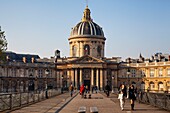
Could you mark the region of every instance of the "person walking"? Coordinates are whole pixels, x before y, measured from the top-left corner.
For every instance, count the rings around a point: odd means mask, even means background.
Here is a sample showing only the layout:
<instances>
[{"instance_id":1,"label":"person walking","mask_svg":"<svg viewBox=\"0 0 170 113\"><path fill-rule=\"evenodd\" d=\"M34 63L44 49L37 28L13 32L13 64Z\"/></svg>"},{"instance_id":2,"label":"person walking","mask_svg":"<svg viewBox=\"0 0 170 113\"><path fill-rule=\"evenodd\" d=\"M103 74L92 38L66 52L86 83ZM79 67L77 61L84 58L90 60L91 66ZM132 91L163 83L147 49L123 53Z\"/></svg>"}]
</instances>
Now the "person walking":
<instances>
[{"instance_id":1,"label":"person walking","mask_svg":"<svg viewBox=\"0 0 170 113\"><path fill-rule=\"evenodd\" d=\"M119 89L119 94L118 98L120 101L120 105L122 112L124 109L125 101L125 97L127 97L127 90L125 85L123 84L122 84Z\"/></svg>"},{"instance_id":2,"label":"person walking","mask_svg":"<svg viewBox=\"0 0 170 113\"><path fill-rule=\"evenodd\" d=\"M135 93L136 93L135 90L134 85L130 85L129 90L129 97L131 105L131 110L134 110L134 106L136 98Z\"/></svg>"},{"instance_id":3,"label":"person walking","mask_svg":"<svg viewBox=\"0 0 170 113\"><path fill-rule=\"evenodd\" d=\"M80 94L82 97L83 98L84 97L85 87L83 83L80 88Z\"/></svg>"},{"instance_id":4,"label":"person walking","mask_svg":"<svg viewBox=\"0 0 170 113\"><path fill-rule=\"evenodd\" d=\"M73 95L73 91L74 89L72 84L71 83L69 90L70 88L70 94L72 98Z\"/></svg>"},{"instance_id":5,"label":"person walking","mask_svg":"<svg viewBox=\"0 0 170 113\"><path fill-rule=\"evenodd\" d=\"M110 91L111 89L109 85L107 84L105 87L107 97L109 97Z\"/></svg>"}]
</instances>

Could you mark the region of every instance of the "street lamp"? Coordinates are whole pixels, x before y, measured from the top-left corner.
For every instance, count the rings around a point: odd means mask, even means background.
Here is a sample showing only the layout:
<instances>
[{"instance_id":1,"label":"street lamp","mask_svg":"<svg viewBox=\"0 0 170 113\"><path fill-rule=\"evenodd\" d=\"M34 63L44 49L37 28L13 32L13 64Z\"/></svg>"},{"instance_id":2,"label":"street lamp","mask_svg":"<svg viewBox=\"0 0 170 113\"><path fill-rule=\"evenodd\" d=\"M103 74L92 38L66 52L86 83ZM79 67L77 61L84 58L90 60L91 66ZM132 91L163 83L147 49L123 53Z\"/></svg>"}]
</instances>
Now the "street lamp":
<instances>
[{"instance_id":1,"label":"street lamp","mask_svg":"<svg viewBox=\"0 0 170 113\"><path fill-rule=\"evenodd\" d=\"M112 76L112 93L114 93L114 82L113 79L114 81L114 76Z\"/></svg>"},{"instance_id":2,"label":"street lamp","mask_svg":"<svg viewBox=\"0 0 170 113\"><path fill-rule=\"evenodd\" d=\"M61 78L62 80L61 89L61 93L63 93L63 78L64 78L62 74Z\"/></svg>"},{"instance_id":3,"label":"street lamp","mask_svg":"<svg viewBox=\"0 0 170 113\"><path fill-rule=\"evenodd\" d=\"M47 68L45 71L46 78L45 91L46 98L48 98L48 86L47 77L49 74L49 70Z\"/></svg>"},{"instance_id":4,"label":"street lamp","mask_svg":"<svg viewBox=\"0 0 170 113\"><path fill-rule=\"evenodd\" d=\"M129 81L130 69L129 70L128 68L127 73L128 84L129 86Z\"/></svg>"}]
</instances>

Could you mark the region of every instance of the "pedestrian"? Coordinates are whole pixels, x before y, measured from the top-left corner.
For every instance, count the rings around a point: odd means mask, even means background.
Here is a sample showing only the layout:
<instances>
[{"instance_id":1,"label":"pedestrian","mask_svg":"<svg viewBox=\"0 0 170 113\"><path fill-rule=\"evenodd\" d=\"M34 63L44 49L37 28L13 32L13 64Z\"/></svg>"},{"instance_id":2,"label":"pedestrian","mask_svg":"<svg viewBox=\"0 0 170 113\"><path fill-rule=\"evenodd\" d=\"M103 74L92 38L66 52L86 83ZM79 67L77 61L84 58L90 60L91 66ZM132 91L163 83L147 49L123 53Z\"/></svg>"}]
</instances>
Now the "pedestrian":
<instances>
[{"instance_id":1,"label":"pedestrian","mask_svg":"<svg viewBox=\"0 0 170 113\"><path fill-rule=\"evenodd\" d=\"M94 90L94 86L92 86L92 94Z\"/></svg>"},{"instance_id":2,"label":"pedestrian","mask_svg":"<svg viewBox=\"0 0 170 113\"><path fill-rule=\"evenodd\" d=\"M86 94L89 93L88 85L87 84L85 88Z\"/></svg>"},{"instance_id":3,"label":"pedestrian","mask_svg":"<svg viewBox=\"0 0 170 113\"><path fill-rule=\"evenodd\" d=\"M73 85L71 83L69 90L70 88L70 94L72 98L74 87L73 89Z\"/></svg>"},{"instance_id":4,"label":"pedestrian","mask_svg":"<svg viewBox=\"0 0 170 113\"><path fill-rule=\"evenodd\" d=\"M122 112L124 109L125 101L125 97L127 97L127 90L125 85L123 84L122 84L119 89L119 93L118 98L120 101L120 105Z\"/></svg>"},{"instance_id":5,"label":"pedestrian","mask_svg":"<svg viewBox=\"0 0 170 113\"><path fill-rule=\"evenodd\" d=\"M134 110L134 106L136 98L135 94L136 96L135 92L136 94L135 90L134 85L130 85L129 90L129 97L131 105L131 110Z\"/></svg>"},{"instance_id":6,"label":"pedestrian","mask_svg":"<svg viewBox=\"0 0 170 113\"><path fill-rule=\"evenodd\" d=\"M85 88L83 83L80 88L80 94L82 97L83 99L84 96Z\"/></svg>"},{"instance_id":7,"label":"pedestrian","mask_svg":"<svg viewBox=\"0 0 170 113\"><path fill-rule=\"evenodd\" d=\"M109 85L107 84L105 87L107 97L109 97L110 91L111 89Z\"/></svg>"}]
</instances>

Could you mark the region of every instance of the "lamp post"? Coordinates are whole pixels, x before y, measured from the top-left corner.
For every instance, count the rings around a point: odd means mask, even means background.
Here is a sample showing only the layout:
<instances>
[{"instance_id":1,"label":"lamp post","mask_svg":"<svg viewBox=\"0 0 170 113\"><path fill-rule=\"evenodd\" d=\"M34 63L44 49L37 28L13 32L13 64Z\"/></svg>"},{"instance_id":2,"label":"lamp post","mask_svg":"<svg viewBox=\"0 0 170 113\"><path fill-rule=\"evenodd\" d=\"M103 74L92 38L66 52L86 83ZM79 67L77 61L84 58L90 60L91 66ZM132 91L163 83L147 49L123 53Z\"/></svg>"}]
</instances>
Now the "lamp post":
<instances>
[{"instance_id":1,"label":"lamp post","mask_svg":"<svg viewBox=\"0 0 170 113\"><path fill-rule=\"evenodd\" d=\"M112 76L112 93L114 93L114 76Z\"/></svg>"},{"instance_id":2,"label":"lamp post","mask_svg":"<svg viewBox=\"0 0 170 113\"><path fill-rule=\"evenodd\" d=\"M127 70L127 74L128 84L129 87L130 82L129 84L129 80L130 70L130 69Z\"/></svg>"},{"instance_id":3,"label":"lamp post","mask_svg":"<svg viewBox=\"0 0 170 113\"><path fill-rule=\"evenodd\" d=\"M49 70L47 68L45 71L46 78L45 91L45 95L47 99L48 97L48 86L47 77L49 74Z\"/></svg>"},{"instance_id":4,"label":"lamp post","mask_svg":"<svg viewBox=\"0 0 170 113\"><path fill-rule=\"evenodd\" d=\"M61 77L62 82L61 87L61 93L63 93L63 74Z\"/></svg>"}]
</instances>

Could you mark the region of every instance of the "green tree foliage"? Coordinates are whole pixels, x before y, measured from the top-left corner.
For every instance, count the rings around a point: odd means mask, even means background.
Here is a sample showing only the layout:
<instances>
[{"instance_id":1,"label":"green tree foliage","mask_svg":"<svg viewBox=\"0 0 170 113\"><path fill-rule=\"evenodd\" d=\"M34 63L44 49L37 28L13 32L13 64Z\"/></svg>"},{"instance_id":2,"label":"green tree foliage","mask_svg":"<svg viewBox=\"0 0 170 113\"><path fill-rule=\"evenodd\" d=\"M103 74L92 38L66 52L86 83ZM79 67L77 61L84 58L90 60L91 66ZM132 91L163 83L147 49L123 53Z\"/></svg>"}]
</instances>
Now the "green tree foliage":
<instances>
[{"instance_id":1,"label":"green tree foliage","mask_svg":"<svg viewBox=\"0 0 170 113\"><path fill-rule=\"evenodd\" d=\"M5 59L5 52L7 49L7 42L4 35L4 31L1 31L1 27L0 30L0 61L4 61Z\"/></svg>"}]
</instances>

